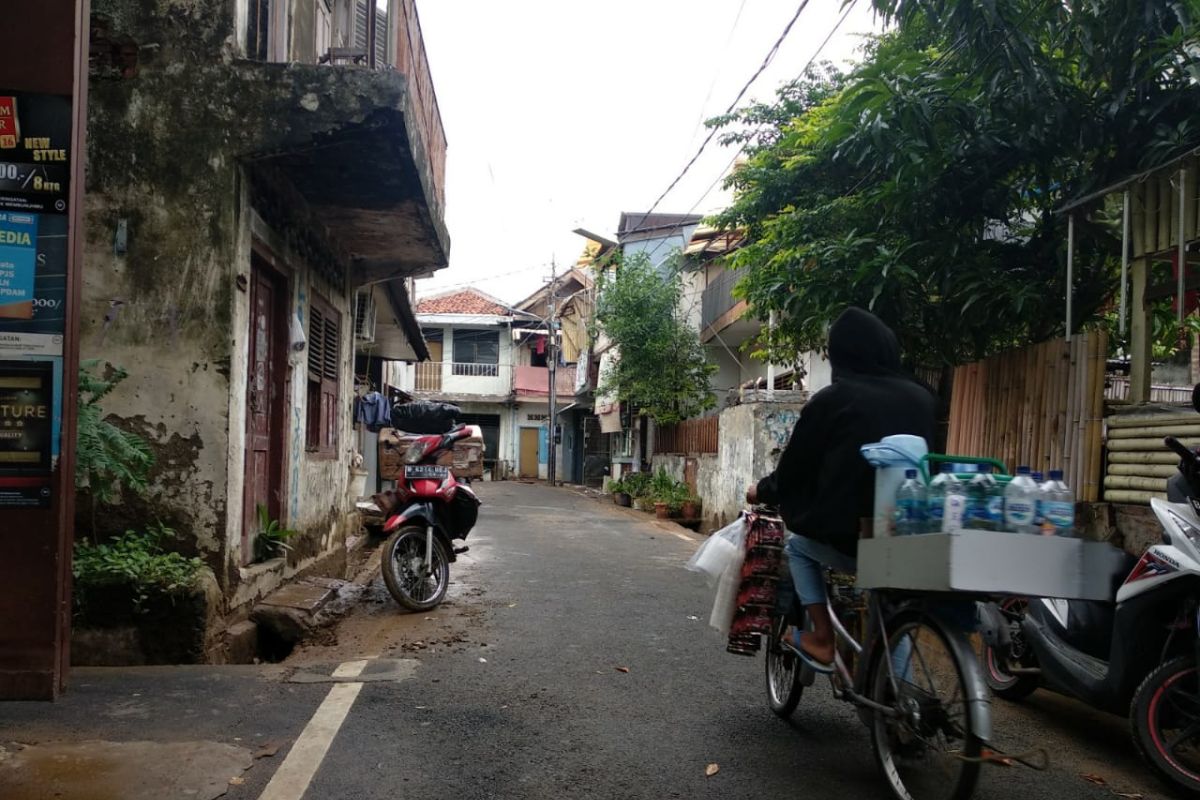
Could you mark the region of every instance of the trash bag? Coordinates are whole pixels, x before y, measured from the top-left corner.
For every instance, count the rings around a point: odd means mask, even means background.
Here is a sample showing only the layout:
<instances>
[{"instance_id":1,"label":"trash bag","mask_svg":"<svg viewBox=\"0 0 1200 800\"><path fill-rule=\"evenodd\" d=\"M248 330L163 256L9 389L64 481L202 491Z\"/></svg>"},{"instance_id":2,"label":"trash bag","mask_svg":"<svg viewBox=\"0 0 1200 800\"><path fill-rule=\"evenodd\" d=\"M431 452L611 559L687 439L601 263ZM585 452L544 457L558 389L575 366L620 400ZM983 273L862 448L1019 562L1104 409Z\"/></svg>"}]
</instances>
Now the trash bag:
<instances>
[{"instance_id":1,"label":"trash bag","mask_svg":"<svg viewBox=\"0 0 1200 800\"><path fill-rule=\"evenodd\" d=\"M418 434L443 434L449 432L462 412L458 406L447 403L428 401L415 401L393 407L392 415L392 425L399 430Z\"/></svg>"},{"instance_id":2,"label":"trash bag","mask_svg":"<svg viewBox=\"0 0 1200 800\"><path fill-rule=\"evenodd\" d=\"M728 564L736 558L740 561L743 553L746 529L745 520L741 516L735 522L716 532L706 539L685 565L688 570L704 574L710 585L716 585Z\"/></svg>"}]
</instances>

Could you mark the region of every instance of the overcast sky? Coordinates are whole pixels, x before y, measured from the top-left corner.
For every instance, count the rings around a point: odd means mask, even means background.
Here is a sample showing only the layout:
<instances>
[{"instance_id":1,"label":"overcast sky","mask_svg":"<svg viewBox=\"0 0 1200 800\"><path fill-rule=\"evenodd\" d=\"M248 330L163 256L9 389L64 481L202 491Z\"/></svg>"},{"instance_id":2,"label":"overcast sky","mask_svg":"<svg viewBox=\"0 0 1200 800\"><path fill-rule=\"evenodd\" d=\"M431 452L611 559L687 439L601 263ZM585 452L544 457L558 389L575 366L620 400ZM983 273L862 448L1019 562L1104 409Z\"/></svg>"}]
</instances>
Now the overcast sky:
<instances>
[{"instance_id":1,"label":"overcast sky","mask_svg":"<svg viewBox=\"0 0 1200 800\"><path fill-rule=\"evenodd\" d=\"M418 0L419 15L449 147L447 167L447 221L452 242L449 268L418 284L418 296L468 284L513 303L539 288L555 259L560 272L579 256L585 241L571 232L579 226L612 237L622 211L646 211L690 159L707 132L701 121L722 112L757 68L794 13L799 2L765 0ZM797 76L842 15L842 0L811 0L769 68L758 78L745 99L770 99L780 83ZM714 141L657 211L709 213L728 201L719 189L705 193L729 165L734 153ZM860 0L820 56L840 63L855 57L864 33L879 29L865 0Z\"/></svg>"}]
</instances>

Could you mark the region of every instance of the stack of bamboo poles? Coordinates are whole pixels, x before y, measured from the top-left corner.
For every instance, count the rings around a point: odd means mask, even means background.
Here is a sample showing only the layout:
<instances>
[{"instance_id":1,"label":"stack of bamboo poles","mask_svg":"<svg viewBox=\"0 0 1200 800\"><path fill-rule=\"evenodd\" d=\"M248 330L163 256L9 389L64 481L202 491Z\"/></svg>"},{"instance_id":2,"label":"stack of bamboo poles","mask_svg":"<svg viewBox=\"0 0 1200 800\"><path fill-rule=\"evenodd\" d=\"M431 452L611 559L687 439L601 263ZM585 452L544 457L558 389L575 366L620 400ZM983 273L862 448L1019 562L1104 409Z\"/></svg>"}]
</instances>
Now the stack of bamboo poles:
<instances>
[{"instance_id":1,"label":"stack of bamboo poles","mask_svg":"<svg viewBox=\"0 0 1200 800\"><path fill-rule=\"evenodd\" d=\"M1069 343L1060 338L957 368L954 375L949 434L947 448L951 454L998 458L1011 470L1022 464L1041 472L1060 468L1079 501L1093 502L1099 499L1101 480L1105 359L1107 343L1103 332L1095 331L1073 337Z\"/></svg>"},{"instance_id":2,"label":"stack of bamboo poles","mask_svg":"<svg viewBox=\"0 0 1200 800\"><path fill-rule=\"evenodd\" d=\"M1152 497L1166 498L1166 481L1176 472L1180 458L1163 445L1163 437L1174 436L1190 448L1200 445L1200 415L1193 413L1166 413L1117 415L1107 418L1109 452L1107 473L1104 482L1106 500L1115 503L1148 503Z\"/></svg>"}]
</instances>

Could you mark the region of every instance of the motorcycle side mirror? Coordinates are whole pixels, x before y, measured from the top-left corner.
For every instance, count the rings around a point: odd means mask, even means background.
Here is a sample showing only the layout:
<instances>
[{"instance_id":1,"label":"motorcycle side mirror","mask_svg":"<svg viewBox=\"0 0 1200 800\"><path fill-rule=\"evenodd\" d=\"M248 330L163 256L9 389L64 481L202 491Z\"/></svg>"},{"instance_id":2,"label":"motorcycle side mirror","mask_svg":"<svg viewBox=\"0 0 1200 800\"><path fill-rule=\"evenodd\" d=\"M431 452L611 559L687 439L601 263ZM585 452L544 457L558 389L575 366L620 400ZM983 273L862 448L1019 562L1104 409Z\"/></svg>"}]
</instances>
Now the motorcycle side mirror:
<instances>
[{"instance_id":1,"label":"motorcycle side mirror","mask_svg":"<svg viewBox=\"0 0 1200 800\"><path fill-rule=\"evenodd\" d=\"M1200 412L1200 382L1194 386L1192 397L1192 406L1196 411Z\"/></svg>"}]
</instances>

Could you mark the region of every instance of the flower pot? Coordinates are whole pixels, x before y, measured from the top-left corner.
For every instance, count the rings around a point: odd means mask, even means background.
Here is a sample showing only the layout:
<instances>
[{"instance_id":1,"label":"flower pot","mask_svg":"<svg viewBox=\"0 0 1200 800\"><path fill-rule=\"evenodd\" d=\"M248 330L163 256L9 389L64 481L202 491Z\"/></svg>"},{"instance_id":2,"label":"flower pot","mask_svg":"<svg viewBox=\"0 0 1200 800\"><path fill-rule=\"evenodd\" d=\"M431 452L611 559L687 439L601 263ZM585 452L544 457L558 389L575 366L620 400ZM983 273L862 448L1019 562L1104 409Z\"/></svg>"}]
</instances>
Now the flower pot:
<instances>
[{"instance_id":1,"label":"flower pot","mask_svg":"<svg viewBox=\"0 0 1200 800\"><path fill-rule=\"evenodd\" d=\"M622 492L614 493L614 501L616 505L623 507L631 507L632 499L628 493Z\"/></svg>"},{"instance_id":2,"label":"flower pot","mask_svg":"<svg viewBox=\"0 0 1200 800\"><path fill-rule=\"evenodd\" d=\"M670 514L668 504L661 502L656 502L654 505L655 514L658 519L669 519Z\"/></svg>"},{"instance_id":3,"label":"flower pot","mask_svg":"<svg viewBox=\"0 0 1200 800\"><path fill-rule=\"evenodd\" d=\"M691 520L698 519L700 515L700 502L689 501L683 503L681 508L682 516L685 519Z\"/></svg>"},{"instance_id":4,"label":"flower pot","mask_svg":"<svg viewBox=\"0 0 1200 800\"><path fill-rule=\"evenodd\" d=\"M632 498L632 507L636 510L641 511L647 511L647 501L643 498L637 497Z\"/></svg>"}]
</instances>

